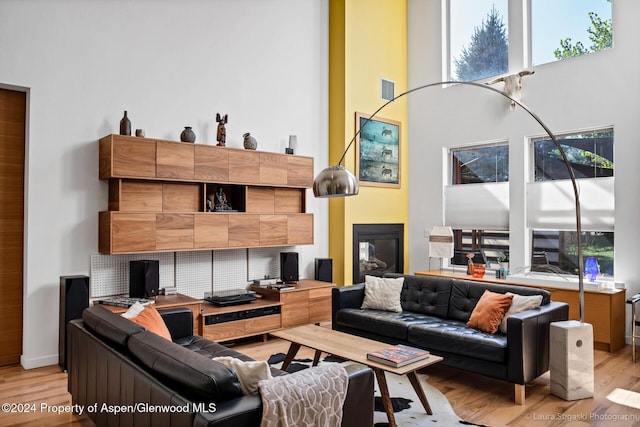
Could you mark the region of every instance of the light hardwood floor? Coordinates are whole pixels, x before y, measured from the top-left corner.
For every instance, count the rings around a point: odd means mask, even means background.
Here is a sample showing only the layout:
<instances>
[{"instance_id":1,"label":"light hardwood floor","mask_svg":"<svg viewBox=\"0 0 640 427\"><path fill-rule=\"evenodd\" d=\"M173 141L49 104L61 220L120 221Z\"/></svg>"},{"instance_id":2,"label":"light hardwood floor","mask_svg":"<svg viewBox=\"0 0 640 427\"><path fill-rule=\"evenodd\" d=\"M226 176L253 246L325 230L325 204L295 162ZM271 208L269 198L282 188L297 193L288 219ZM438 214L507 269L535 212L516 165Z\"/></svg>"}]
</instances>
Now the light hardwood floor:
<instances>
[{"instance_id":1,"label":"light hardwood floor","mask_svg":"<svg viewBox=\"0 0 640 427\"><path fill-rule=\"evenodd\" d=\"M595 398L569 402L565 401L550 394L548 372L526 387L526 405L520 406L513 404L513 386L504 382L437 365L428 368L423 372L429 375L429 382L446 396L457 414L465 420L492 427L509 426L611 426L618 427L640 425L640 363L631 363L631 346L625 348L613 354L595 350ZM0 367L0 403L36 404L36 412L18 413L0 412L0 426L89 426L93 425L86 415L81 417L71 415L42 412L41 407L53 409L53 405L71 405L70 396L67 392L66 375L57 365L25 371L20 366ZM232 347L258 360L266 360L272 353L287 352L288 342L271 338L265 344L259 339L236 344ZM298 357L312 357L313 353L307 349L301 349ZM615 389L620 397L613 399L626 404L617 403L608 398Z\"/></svg>"}]
</instances>

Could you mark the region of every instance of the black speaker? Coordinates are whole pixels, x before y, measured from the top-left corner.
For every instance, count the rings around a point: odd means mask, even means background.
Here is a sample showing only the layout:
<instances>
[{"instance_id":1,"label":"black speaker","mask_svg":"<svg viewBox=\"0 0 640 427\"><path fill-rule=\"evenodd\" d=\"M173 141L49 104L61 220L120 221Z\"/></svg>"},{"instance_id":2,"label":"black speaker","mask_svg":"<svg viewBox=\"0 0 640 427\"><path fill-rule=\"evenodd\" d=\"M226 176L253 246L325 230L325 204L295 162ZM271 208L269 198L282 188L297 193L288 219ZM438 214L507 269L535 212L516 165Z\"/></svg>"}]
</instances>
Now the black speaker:
<instances>
[{"instance_id":1,"label":"black speaker","mask_svg":"<svg viewBox=\"0 0 640 427\"><path fill-rule=\"evenodd\" d=\"M130 267L129 271L130 275L129 280L129 297L134 298L146 298L158 296L159 286L159 260L136 260L134 261L130 261Z\"/></svg>"},{"instance_id":2,"label":"black speaker","mask_svg":"<svg viewBox=\"0 0 640 427\"><path fill-rule=\"evenodd\" d=\"M315 258L315 280L319 281L328 282L332 282L332 258Z\"/></svg>"},{"instance_id":3,"label":"black speaker","mask_svg":"<svg viewBox=\"0 0 640 427\"><path fill-rule=\"evenodd\" d=\"M280 268L281 278L283 282L288 283L294 283L299 280L298 271L298 252L280 252Z\"/></svg>"},{"instance_id":4,"label":"black speaker","mask_svg":"<svg viewBox=\"0 0 640 427\"><path fill-rule=\"evenodd\" d=\"M73 276L60 276L60 283L59 325L59 364L63 371L67 370L66 350L67 334L66 326L69 321L81 318L83 310L89 306L89 277L82 275L77 275Z\"/></svg>"}]
</instances>

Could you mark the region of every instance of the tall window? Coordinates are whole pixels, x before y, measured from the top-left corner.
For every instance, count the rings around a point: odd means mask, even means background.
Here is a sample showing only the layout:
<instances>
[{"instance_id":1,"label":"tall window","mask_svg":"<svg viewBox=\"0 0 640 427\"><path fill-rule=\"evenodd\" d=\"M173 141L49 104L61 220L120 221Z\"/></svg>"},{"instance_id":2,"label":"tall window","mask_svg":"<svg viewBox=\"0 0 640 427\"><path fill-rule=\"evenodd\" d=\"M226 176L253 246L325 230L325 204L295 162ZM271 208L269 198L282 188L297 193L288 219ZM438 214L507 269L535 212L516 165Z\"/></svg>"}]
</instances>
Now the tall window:
<instances>
[{"instance_id":1,"label":"tall window","mask_svg":"<svg viewBox=\"0 0 640 427\"><path fill-rule=\"evenodd\" d=\"M558 139L573 168L576 178L585 178L608 177L613 176L614 172L613 151L613 130L608 129L594 132L567 135ZM534 147L535 181L545 181L559 179L569 179L568 171L556 146L550 139L539 139L534 141Z\"/></svg>"},{"instance_id":2,"label":"tall window","mask_svg":"<svg viewBox=\"0 0 640 427\"><path fill-rule=\"evenodd\" d=\"M527 197L528 226L532 229L531 270L561 274L578 274L577 237L575 229L575 202L567 170L555 145L547 138L533 140L534 165L533 180L528 186ZM614 135L613 128L594 131L558 136L558 140L566 154L579 184L581 210L583 257L595 257L599 265L601 274L613 277L614 269Z\"/></svg>"},{"instance_id":3,"label":"tall window","mask_svg":"<svg viewBox=\"0 0 640 427\"><path fill-rule=\"evenodd\" d=\"M606 49L612 47L613 39L611 0L563 0L559 1L541 0L531 0L532 54L533 66Z\"/></svg>"},{"instance_id":4,"label":"tall window","mask_svg":"<svg viewBox=\"0 0 640 427\"><path fill-rule=\"evenodd\" d=\"M506 73L508 68L507 0L450 0L450 19L449 23L450 47L450 73L452 78L462 81L471 81Z\"/></svg>"},{"instance_id":5,"label":"tall window","mask_svg":"<svg viewBox=\"0 0 640 427\"><path fill-rule=\"evenodd\" d=\"M508 166L509 158L509 152L507 143L503 143L487 146L478 146L467 148L456 148L451 151L452 163L452 185L475 183L502 182L507 182L509 178L509 170Z\"/></svg>"},{"instance_id":6,"label":"tall window","mask_svg":"<svg viewBox=\"0 0 640 427\"><path fill-rule=\"evenodd\" d=\"M475 262L495 262L501 257L508 256L509 244L509 149L507 141L496 143L450 148L448 160L451 173L450 185L445 186L445 223L454 229L454 248L457 254L452 261L453 264L467 265L466 253L472 252L476 254Z\"/></svg>"}]
</instances>

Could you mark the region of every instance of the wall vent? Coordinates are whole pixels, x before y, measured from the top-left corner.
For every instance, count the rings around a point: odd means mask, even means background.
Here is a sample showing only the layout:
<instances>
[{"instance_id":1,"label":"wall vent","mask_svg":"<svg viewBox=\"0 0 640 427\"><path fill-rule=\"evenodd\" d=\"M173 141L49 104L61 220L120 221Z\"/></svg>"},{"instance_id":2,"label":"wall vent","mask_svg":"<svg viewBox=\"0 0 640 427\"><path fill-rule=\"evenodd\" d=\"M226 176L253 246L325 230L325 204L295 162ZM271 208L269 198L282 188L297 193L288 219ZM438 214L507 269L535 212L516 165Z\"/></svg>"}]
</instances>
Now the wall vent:
<instances>
[{"instance_id":1,"label":"wall vent","mask_svg":"<svg viewBox=\"0 0 640 427\"><path fill-rule=\"evenodd\" d=\"M395 82L382 78L381 79L381 96L382 100L386 101L390 101L394 99L395 95Z\"/></svg>"}]
</instances>

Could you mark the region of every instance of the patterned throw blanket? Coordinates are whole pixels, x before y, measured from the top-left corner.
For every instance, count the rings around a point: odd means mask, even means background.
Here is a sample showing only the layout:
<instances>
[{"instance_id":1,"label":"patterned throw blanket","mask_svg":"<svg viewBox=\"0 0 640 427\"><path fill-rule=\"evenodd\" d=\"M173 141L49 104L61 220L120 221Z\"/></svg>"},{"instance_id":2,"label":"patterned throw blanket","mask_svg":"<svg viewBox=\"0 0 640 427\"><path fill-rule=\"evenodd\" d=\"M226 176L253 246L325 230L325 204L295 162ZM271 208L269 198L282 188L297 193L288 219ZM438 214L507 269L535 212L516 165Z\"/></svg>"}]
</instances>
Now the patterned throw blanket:
<instances>
[{"instance_id":1,"label":"patterned throw blanket","mask_svg":"<svg viewBox=\"0 0 640 427\"><path fill-rule=\"evenodd\" d=\"M261 427L336 427L341 425L343 406L348 384L348 377L344 368L340 365L333 364L324 366L319 366L258 382L263 404L263 415Z\"/></svg>"}]
</instances>

